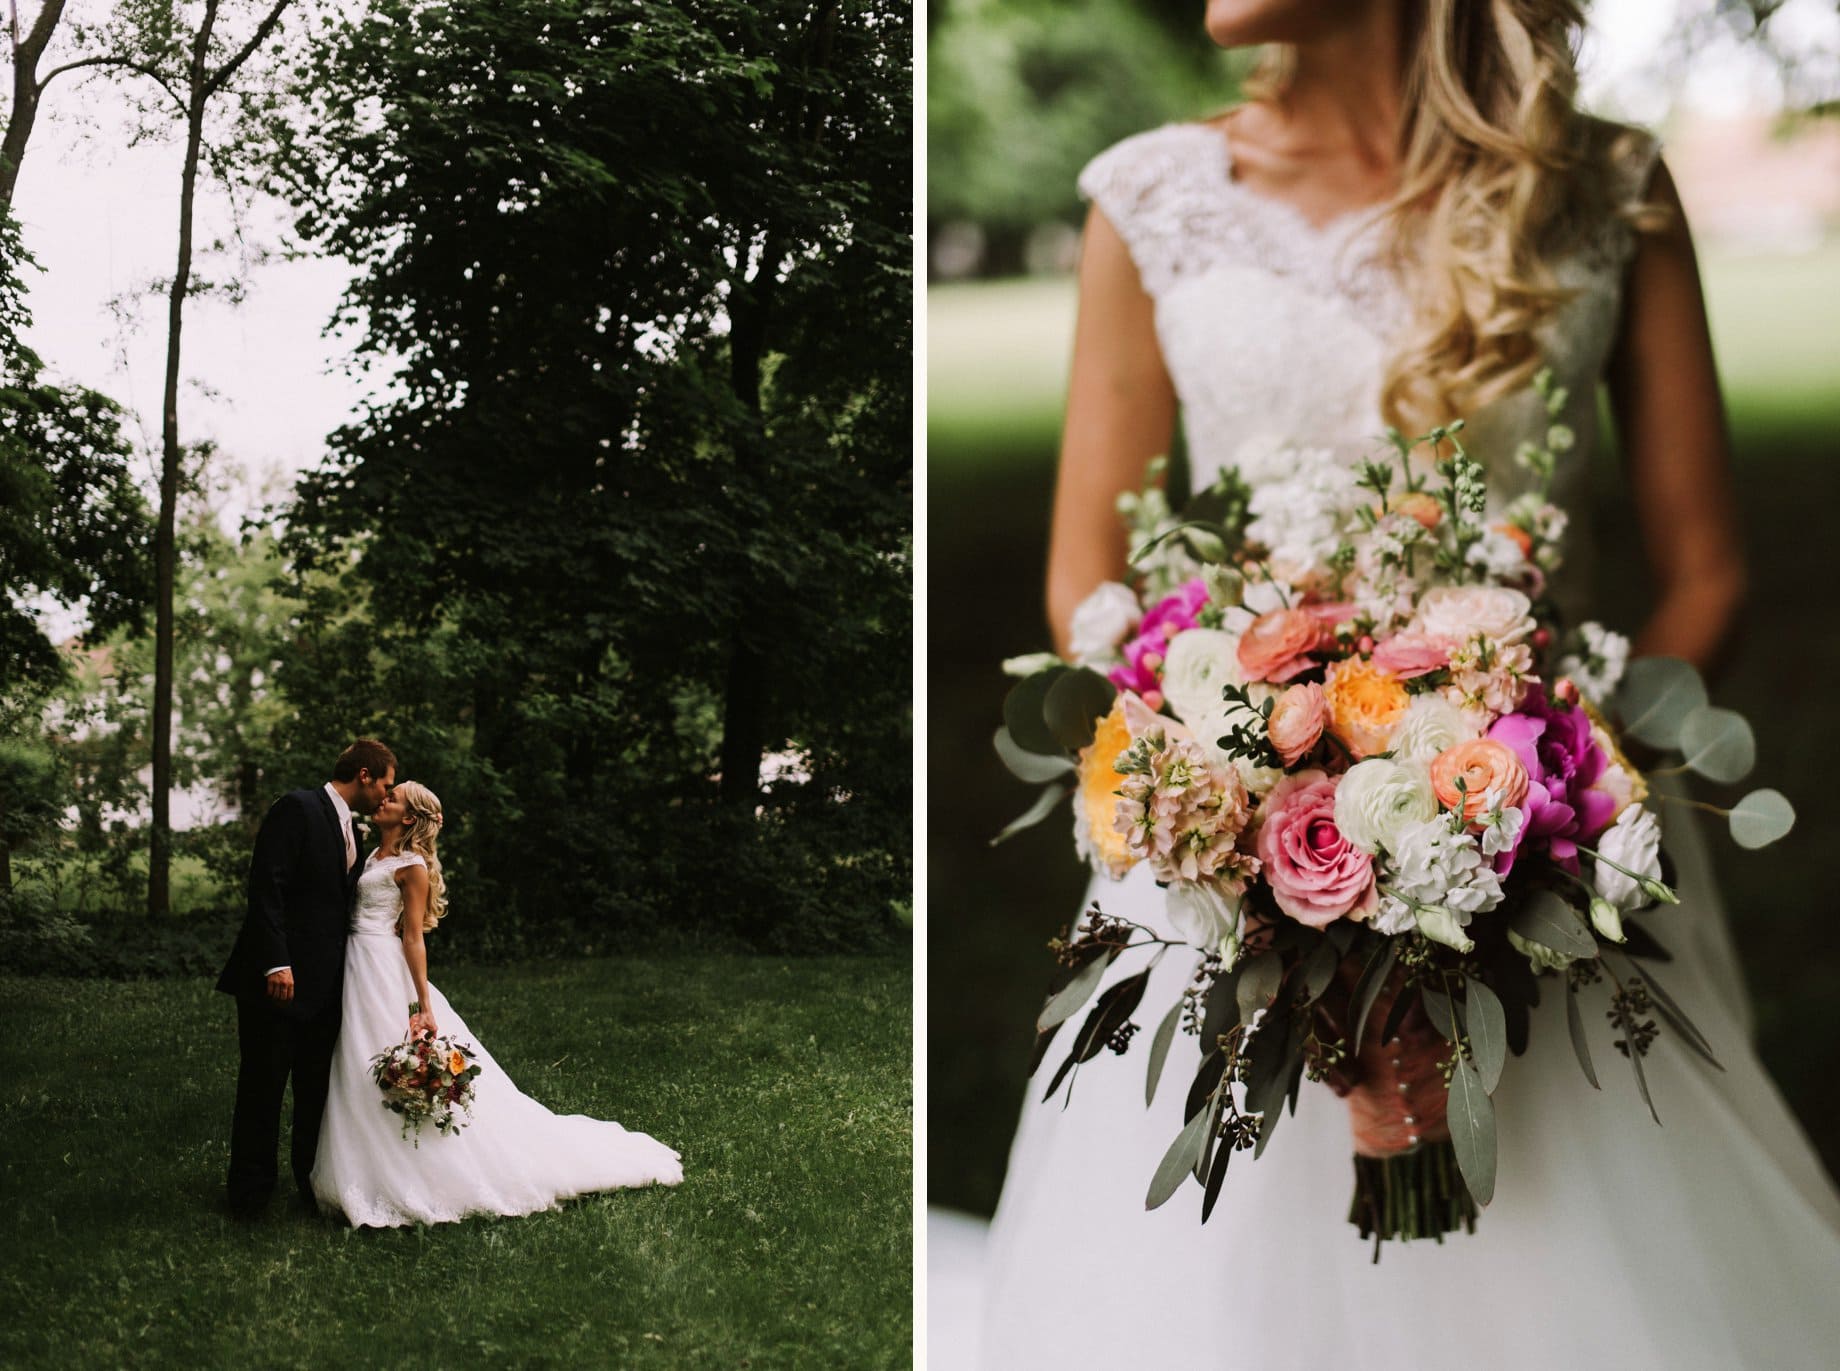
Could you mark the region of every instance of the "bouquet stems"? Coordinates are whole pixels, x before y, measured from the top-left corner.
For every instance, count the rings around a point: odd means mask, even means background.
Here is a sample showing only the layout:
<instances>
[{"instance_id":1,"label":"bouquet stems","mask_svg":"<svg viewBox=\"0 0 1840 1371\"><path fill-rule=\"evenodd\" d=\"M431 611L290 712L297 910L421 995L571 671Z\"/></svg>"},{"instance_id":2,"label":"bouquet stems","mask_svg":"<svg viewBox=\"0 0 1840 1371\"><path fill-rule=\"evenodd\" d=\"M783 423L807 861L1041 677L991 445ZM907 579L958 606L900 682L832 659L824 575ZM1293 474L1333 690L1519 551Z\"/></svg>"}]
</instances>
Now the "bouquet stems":
<instances>
[{"instance_id":1,"label":"bouquet stems","mask_svg":"<svg viewBox=\"0 0 1840 1371\"><path fill-rule=\"evenodd\" d=\"M1408 1241L1429 1236L1441 1244L1445 1234L1461 1229L1474 1233L1478 1211L1461 1177L1451 1142L1443 1140L1423 1144L1411 1151L1380 1158L1354 1155L1355 1185L1349 1216L1363 1238L1374 1239L1374 1261L1378 1263L1381 1243L1388 1240Z\"/></svg>"}]
</instances>

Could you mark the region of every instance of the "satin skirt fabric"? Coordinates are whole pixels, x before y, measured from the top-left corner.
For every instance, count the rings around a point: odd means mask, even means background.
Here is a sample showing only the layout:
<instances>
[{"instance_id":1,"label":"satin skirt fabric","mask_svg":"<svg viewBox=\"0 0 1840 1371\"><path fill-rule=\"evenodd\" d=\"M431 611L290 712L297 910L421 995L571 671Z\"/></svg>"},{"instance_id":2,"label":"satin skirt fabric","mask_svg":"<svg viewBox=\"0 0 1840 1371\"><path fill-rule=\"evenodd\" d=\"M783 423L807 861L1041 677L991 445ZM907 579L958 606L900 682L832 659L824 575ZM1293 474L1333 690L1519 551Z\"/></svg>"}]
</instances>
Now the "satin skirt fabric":
<instances>
[{"instance_id":1,"label":"satin skirt fabric","mask_svg":"<svg viewBox=\"0 0 1840 1371\"><path fill-rule=\"evenodd\" d=\"M682 1181L678 1152L645 1134L581 1115L558 1116L520 1092L436 986L428 987L439 1033L471 1045L483 1070L475 1082L475 1101L468 1126L444 1136L428 1123L405 1139L401 1116L383 1107L381 1092L368 1071L373 1055L403 1039L416 990L397 937L353 932L347 946L342 1028L333 1062L326 1113L311 1181L322 1210L342 1212L353 1225L382 1227L446 1222L474 1215L521 1215L554 1207L562 1199L586 1193Z\"/></svg>"},{"instance_id":2,"label":"satin skirt fabric","mask_svg":"<svg viewBox=\"0 0 1840 1371\"><path fill-rule=\"evenodd\" d=\"M1684 903L1643 920L1675 957L1655 974L1711 1042L1726 1070L1714 1070L1665 1029L1644 1062L1661 1128L1641 1102L1629 1063L1613 1048L1606 985L1586 987L1583 1009L1601 1091L1591 1089L1571 1052L1560 981L1545 977L1527 1054L1509 1060L1495 1099L1499 1138L1498 1187L1474 1234L1387 1246L1378 1265L1347 1217L1353 1178L1346 1108L1326 1087L1305 1082L1294 1117L1283 1118L1263 1157L1236 1156L1209 1224L1199 1223L1201 1190L1190 1181L1162 1209L1146 1213L1143 1199L1156 1164L1181 1128L1184 1097L1199 1057L1195 1039L1177 1035L1153 1107L1144 1107L1147 1034L1124 1058L1105 1052L1079 1069L1070 1104L1038 1099L1059 1054L1032 1080L984 1258L981 1366L993 1371L1216 1367L1449 1370L1831 1368L1840 1365L1840 1196L1751 1048L1749 1011L1700 836L1678 806L1665 810ZM1087 902L1166 931L1162 894L1141 867L1122 882L1095 881ZM1142 1013L1152 1020L1182 991L1195 961L1172 950L1152 977ZM1141 968L1144 954L1130 954L1108 972L1108 982Z\"/></svg>"}]
</instances>

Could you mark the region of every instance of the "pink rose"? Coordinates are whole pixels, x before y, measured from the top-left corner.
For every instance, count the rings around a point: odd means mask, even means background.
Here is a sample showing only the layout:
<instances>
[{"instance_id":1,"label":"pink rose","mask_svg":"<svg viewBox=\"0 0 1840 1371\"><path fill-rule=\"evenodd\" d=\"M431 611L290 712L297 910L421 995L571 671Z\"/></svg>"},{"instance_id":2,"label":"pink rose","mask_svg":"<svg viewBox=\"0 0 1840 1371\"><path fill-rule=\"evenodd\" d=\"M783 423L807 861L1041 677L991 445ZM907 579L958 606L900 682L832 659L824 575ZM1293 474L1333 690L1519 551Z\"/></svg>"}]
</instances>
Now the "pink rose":
<instances>
[{"instance_id":1,"label":"pink rose","mask_svg":"<svg viewBox=\"0 0 1840 1371\"><path fill-rule=\"evenodd\" d=\"M1280 910L1306 926L1321 928L1358 908L1371 910L1376 902L1371 856L1348 841L1334 823L1334 799L1337 781L1314 768L1285 778L1267 795L1255 849Z\"/></svg>"},{"instance_id":2,"label":"pink rose","mask_svg":"<svg viewBox=\"0 0 1840 1371\"><path fill-rule=\"evenodd\" d=\"M1270 742L1287 767L1296 765L1315 746L1323 731L1327 718L1327 708L1321 685L1314 683L1289 686L1275 703L1267 722Z\"/></svg>"},{"instance_id":3,"label":"pink rose","mask_svg":"<svg viewBox=\"0 0 1840 1371\"><path fill-rule=\"evenodd\" d=\"M1308 609L1282 609L1260 615L1240 638L1237 653L1240 666L1249 681L1285 682L1315 665L1309 655L1321 642L1324 632L1320 618Z\"/></svg>"},{"instance_id":4,"label":"pink rose","mask_svg":"<svg viewBox=\"0 0 1840 1371\"><path fill-rule=\"evenodd\" d=\"M1410 679L1447 666L1456 643L1452 639L1411 632L1403 632L1381 643L1371 654L1374 664L1398 679Z\"/></svg>"}]
</instances>

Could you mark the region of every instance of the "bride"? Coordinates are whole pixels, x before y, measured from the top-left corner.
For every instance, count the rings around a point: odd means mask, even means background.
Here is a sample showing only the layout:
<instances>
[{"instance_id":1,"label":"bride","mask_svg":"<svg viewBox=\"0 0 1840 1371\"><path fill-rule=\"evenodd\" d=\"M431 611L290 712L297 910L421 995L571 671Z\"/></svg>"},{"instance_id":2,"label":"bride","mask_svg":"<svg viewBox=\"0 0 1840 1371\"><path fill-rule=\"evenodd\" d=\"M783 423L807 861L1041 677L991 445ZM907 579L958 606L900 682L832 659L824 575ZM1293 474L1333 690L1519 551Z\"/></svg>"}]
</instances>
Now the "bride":
<instances>
[{"instance_id":1,"label":"bride","mask_svg":"<svg viewBox=\"0 0 1840 1371\"><path fill-rule=\"evenodd\" d=\"M355 1226L394 1226L455 1220L471 1215L521 1215L553 1207L559 1199L591 1192L682 1181L678 1153L645 1134L579 1115L557 1116L519 1091L428 979L425 934L436 926L447 906L437 846L443 815L439 799L422 784L398 782L371 818L381 840L360 875L346 952L342 1021L311 1185L323 1210L339 1210ZM368 1066L373 1056L403 1039L407 1030L446 1035L469 1044L482 1068L467 1126L446 1135L424 1127L417 1146L403 1136L399 1117L385 1108Z\"/></svg>"},{"instance_id":2,"label":"bride","mask_svg":"<svg viewBox=\"0 0 1840 1371\"><path fill-rule=\"evenodd\" d=\"M1123 578L1126 548L1113 503L1169 445L1179 404L1196 485L1273 438L1365 458L1388 422L1415 434L1457 415L1502 502L1529 487L1512 456L1545 422L1529 378L1546 365L1570 394L1563 420L1575 436L1553 489L1573 520L1558 598L1576 622L1592 536L1585 526L1600 382L1607 382L1657 593L1637 651L1715 662L1743 593L1724 426L1692 247L1672 184L1649 137L1586 119L1574 109L1571 46L1582 18L1569 0L1209 0L1206 26L1220 45L1274 44L1243 105L1209 122L1165 126L1099 155L1080 180L1091 203L1048 577L1049 612L1060 649L1069 656L1073 610L1099 583ZM982 1363L993 1370L1188 1366L1284 1368L1809 1368L1834 1366L1840 1337L1840 1197L1750 1048L1750 1015L1701 840L1670 806L1668 839L1685 901L1651 926L1674 955L1666 981L1725 1062L1722 1075L1667 1036L1649 1057L1648 1080L1665 1127L1657 1128L1626 1080L1593 1093L1576 1068L1557 994L1535 1011L1529 1053L1510 1062L1499 1091L1499 1185L1473 1236L1390 1246L1377 1267L1349 1224L1350 1110L1324 1086L1309 1086L1268 1153L1232 1171L1206 1228L1192 1187L1145 1213L1147 1180L1182 1123L1183 1092L1197 1058L1170 1061L1153 1108L1145 1109L1141 1056L1092 1061L1069 1104L1027 1097L985 1260ZM1105 910L1172 934L1146 866L1088 892ZM1173 955L1155 972L1145 1003L1175 999L1194 967ZM1600 1062L1611 1056L1599 1003L1588 1012ZM1285 474L1245 468L1255 486Z\"/></svg>"}]
</instances>

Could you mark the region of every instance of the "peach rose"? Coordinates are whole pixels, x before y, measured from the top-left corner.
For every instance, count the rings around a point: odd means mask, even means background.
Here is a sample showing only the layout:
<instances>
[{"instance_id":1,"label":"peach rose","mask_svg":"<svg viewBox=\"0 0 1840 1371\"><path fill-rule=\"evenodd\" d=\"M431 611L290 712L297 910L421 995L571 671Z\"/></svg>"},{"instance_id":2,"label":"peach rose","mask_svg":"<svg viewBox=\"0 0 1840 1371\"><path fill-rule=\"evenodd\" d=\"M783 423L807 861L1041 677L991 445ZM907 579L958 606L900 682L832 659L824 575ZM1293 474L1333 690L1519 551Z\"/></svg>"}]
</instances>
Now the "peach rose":
<instances>
[{"instance_id":1,"label":"peach rose","mask_svg":"<svg viewBox=\"0 0 1840 1371\"><path fill-rule=\"evenodd\" d=\"M467 1059L457 1048L450 1052L448 1063L449 1074L457 1077L467 1069Z\"/></svg>"},{"instance_id":2,"label":"peach rose","mask_svg":"<svg viewBox=\"0 0 1840 1371\"><path fill-rule=\"evenodd\" d=\"M1317 648L1323 636L1322 620L1308 609L1280 609L1260 615L1240 638L1237 650L1239 665L1249 681L1286 681L1315 665L1308 654Z\"/></svg>"},{"instance_id":3,"label":"peach rose","mask_svg":"<svg viewBox=\"0 0 1840 1371\"><path fill-rule=\"evenodd\" d=\"M1403 631L1381 643L1372 651L1374 665L1401 679L1409 679L1448 666L1452 652L1459 645L1450 639Z\"/></svg>"},{"instance_id":4,"label":"peach rose","mask_svg":"<svg viewBox=\"0 0 1840 1371\"><path fill-rule=\"evenodd\" d=\"M1443 509L1435 497L1425 491L1409 491L1390 501L1392 511L1412 517L1428 530L1435 530L1443 518Z\"/></svg>"},{"instance_id":5,"label":"peach rose","mask_svg":"<svg viewBox=\"0 0 1840 1371\"><path fill-rule=\"evenodd\" d=\"M1330 730L1358 760L1388 749L1393 730L1404 716L1411 699L1398 679L1370 661L1355 656L1330 665L1323 686Z\"/></svg>"},{"instance_id":6,"label":"peach rose","mask_svg":"<svg viewBox=\"0 0 1840 1371\"><path fill-rule=\"evenodd\" d=\"M1316 746L1327 721L1327 709L1322 687L1314 682L1289 686L1275 703L1267 722L1268 734L1271 744L1287 767L1294 766Z\"/></svg>"},{"instance_id":7,"label":"peach rose","mask_svg":"<svg viewBox=\"0 0 1840 1371\"><path fill-rule=\"evenodd\" d=\"M1119 879L1136 863L1124 835L1114 830L1113 821L1117 801L1116 794L1125 777L1115 769L1116 758L1131 746L1133 739L1126 715L1130 692L1121 691L1108 714L1096 724L1093 742L1079 752L1077 771L1078 786L1074 799L1076 845L1080 853L1097 870Z\"/></svg>"},{"instance_id":8,"label":"peach rose","mask_svg":"<svg viewBox=\"0 0 1840 1371\"><path fill-rule=\"evenodd\" d=\"M1528 794L1530 777L1523 763L1512 749L1493 739L1484 738L1460 743L1440 753L1432 761L1430 771L1434 791L1440 802L1454 810L1460 809L1465 822L1474 823L1484 812L1488 792L1499 790L1503 807L1519 806Z\"/></svg>"}]
</instances>

